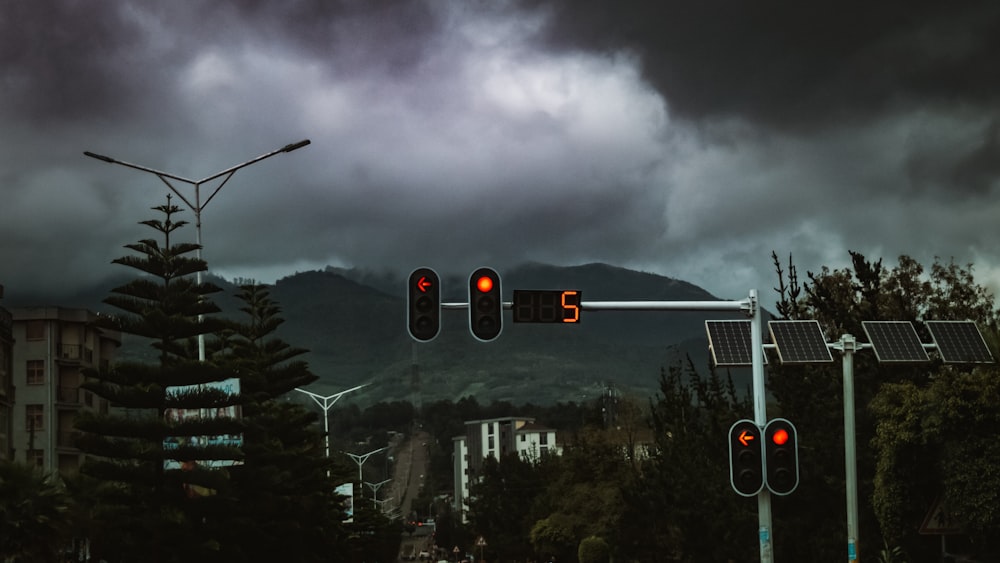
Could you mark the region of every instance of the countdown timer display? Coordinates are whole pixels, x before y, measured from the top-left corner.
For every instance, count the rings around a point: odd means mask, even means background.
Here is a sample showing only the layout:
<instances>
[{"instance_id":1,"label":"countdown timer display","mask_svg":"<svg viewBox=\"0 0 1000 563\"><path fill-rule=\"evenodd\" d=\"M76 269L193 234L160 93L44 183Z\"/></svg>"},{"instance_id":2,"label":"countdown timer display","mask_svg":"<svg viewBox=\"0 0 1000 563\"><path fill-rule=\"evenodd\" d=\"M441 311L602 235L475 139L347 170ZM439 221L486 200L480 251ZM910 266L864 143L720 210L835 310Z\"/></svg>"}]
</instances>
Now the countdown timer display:
<instances>
[{"instance_id":1,"label":"countdown timer display","mask_svg":"<svg viewBox=\"0 0 1000 563\"><path fill-rule=\"evenodd\" d=\"M582 292L578 290L514 290L512 307L513 317L513 322L528 323L579 323L582 303Z\"/></svg>"}]
</instances>

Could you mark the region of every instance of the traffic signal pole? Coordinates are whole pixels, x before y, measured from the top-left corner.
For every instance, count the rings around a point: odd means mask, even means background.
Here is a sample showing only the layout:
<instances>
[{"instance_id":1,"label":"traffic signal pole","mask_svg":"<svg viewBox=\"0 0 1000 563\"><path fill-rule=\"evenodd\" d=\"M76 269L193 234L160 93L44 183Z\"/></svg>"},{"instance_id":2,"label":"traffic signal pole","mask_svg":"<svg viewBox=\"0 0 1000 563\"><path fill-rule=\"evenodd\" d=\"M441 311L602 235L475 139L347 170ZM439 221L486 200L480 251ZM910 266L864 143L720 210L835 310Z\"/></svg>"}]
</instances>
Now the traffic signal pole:
<instances>
[{"instance_id":1,"label":"traffic signal pole","mask_svg":"<svg viewBox=\"0 0 1000 563\"><path fill-rule=\"evenodd\" d=\"M754 419L758 427L762 428L767 424L766 403L766 391L763 364L763 344L761 311L756 290L752 289L749 296L749 301L751 321L751 350L752 380L754 404ZM758 527L760 559L761 563L773 563L772 540L771 536L772 524L771 497L769 489L765 486L757 496L758 502Z\"/></svg>"},{"instance_id":2,"label":"traffic signal pole","mask_svg":"<svg viewBox=\"0 0 1000 563\"><path fill-rule=\"evenodd\" d=\"M579 305L581 310L590 311L606 310L621 311L695 311L740 312L751 318L751 338L752 384L754 408L754 421L759 428L763 429L767 422L766 405L766 394L763 363L764 359L761 310L756 289L751 289L747 299L734 301L581 301ZM771 498L769 490L765 487L757 494L758 504L758 532L761 563L773 563ZM441 309L468 309L470 303L441 303ZM509 309L513 307L513 302L503 302L503 309Z\"/></svg>"}]
</instances>

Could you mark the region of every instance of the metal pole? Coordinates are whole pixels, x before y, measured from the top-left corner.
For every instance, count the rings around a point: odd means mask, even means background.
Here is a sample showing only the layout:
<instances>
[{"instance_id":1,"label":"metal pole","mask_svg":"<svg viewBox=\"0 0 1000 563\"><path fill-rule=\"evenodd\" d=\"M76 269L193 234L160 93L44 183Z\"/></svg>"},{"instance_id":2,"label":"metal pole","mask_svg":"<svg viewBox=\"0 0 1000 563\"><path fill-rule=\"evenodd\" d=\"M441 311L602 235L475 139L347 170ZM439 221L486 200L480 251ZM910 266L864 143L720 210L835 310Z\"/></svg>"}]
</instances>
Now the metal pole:
<instances>
[{"instance_id":1,"label":"metal pole","mask_svg":"<svg viewBox=\"0 0 1000 563\"><path fill-rule=\"evenodd\" d=\"M581 310L594 311L701 311L743 312L750 315L752 308L756 306L756 301L741 300L739 301L583 301L580 305ZM468 309L469 305L467 302L442 302L440 308L448 310ZM503 302L502 307L506 309L513 309L513 302Z\"/></svg>"},{"instance_id":2,"label":"metal pole","mask_svg":"<svg viewBox=\"0 0 1000 563\"><path fill-rule=\"evenodd\" d=\"M373 494L373 507L377 508L378 497L378 490L385 484L391 481L393 479L386 479L378 483L374 483L366 482L364 484L368 485L371 490Z\"/></svg>"},{"instance_id":3,"label":"metal pole","mask_svg":"<svg viewBox=\"0 0 1000 563\"><path fill-rule=\"evenodd\" d=\"M763 363L763 353L762 318L756 290L752 289L749 296L751 323L751 346L752 378L754 402L754 419L757 426L763 429L767 422L766 405L766 390ZM759 544L761 563L773 563L772 536L772 519L770 491L766 487L757 495L758 503Z\"/></svg>"},{"instance_id":4,"label":"metal pole","mask_svg":"<svg viewBox=\"0 0 1000 563\"><path fill-rule=\"evenodd\" d=\"M330 458L330 452L329 411L333 406L343 395L366 386L368 384L363 384L329 396L324 396L299 388L294 389L307 395L311 398L320 406L324 413L325 458ZM326 475L330 475L329 468Z\"/></svg>"},{"instance_id":5,"label":"metal pole","mask_svg":"<svg viewBox=\"0 0 1000 563\"><path fill-rule=\"evenodd\" d=\"M388 449L388 446L386 446L369 452L365 454L355 454L347 452L341 452L352 458L357 463L359 470L359 487L363 487L363 478L362 469L363 465L367 460L370 457L375 454Z\"/></svg>"},{"instance_id":6,"label":"metal pole","mask_svg":"<svg viewBox=\"0 0 1000 563\"><path fill-rule=\"evenodd\" d=\"M843 354L843 391L844 413L846 488L846 499L848 535L847 541L848 555L848 562L858 562L858 494L856 448L856 433L853 374L853 358L856 347L856 340L851 334L843 334L840 341Z\"/></svg>"}]
</instances>

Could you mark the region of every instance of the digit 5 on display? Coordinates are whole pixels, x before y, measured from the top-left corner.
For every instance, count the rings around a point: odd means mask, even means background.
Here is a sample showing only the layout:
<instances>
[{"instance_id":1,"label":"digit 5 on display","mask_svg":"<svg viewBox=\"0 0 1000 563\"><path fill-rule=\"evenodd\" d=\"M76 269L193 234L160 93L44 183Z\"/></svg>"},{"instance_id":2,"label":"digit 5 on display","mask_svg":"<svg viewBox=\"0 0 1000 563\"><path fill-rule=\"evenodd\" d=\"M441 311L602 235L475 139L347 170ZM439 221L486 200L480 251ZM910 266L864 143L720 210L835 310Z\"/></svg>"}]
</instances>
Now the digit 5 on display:
<instances>
[{"instance_id":1,"label":"digit 5 on display","mask_svg":"<svg viewBox=\"0 0 1000 563\"><path fill-rule=\"evenodd\" d=\"M512 307L514 323L561 323L574 324L580 322L580 318L582 299L582 292L578 290L514 290Z\"/></svg>"}]
</instances>

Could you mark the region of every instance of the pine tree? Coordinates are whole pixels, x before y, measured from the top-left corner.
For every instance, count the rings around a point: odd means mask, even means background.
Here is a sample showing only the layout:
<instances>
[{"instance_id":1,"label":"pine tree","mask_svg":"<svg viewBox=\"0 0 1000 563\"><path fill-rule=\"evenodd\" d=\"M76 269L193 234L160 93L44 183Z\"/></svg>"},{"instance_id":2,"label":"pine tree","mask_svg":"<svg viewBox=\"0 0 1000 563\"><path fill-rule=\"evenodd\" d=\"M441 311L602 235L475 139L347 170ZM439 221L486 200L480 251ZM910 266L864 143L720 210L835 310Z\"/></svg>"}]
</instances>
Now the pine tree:
<instances>
[{"instance_id":1,"label":"pine tree","mask_svg":"<svg viewBox=\"0 0 1000 563\"><path fill-rule=\"evenodd\" d=\"M333 554L345 551L344 510L334 491L335 485L351 479L344 465L334 466L323 456L322 434L316 430L317 415L301 405L283 400L286 393L317 380L305 362L297 359L305 350L293 347L273 335L281 323L280 308L270 297L266 285L246 284L241 287L237 296L244 304L245 321L233 323L226 339L225 357L242 381L245 461L244 465L232 469L232 486L240 501L239 510L228 519L220 533L228 536L222 547L221 559L229 561L270 560L290 561L328 561Z\"/></svg>"},{"instance_id":2,"label":"pine tree","mask_svg":"<svg viewBox=\"0 0 1000 563\"><path fill-rule=\"evenodd\" d=\"M145 275L114 289L105 302L123 311L120 315L105 318L103 323L123 333L148 338L159 354L157 363L122 362L99 370L87 370L85 388L110 401L113 411L105 415L84 415L77 418L78 445L88 456L80 471L99 483L99 504L94 511L100 530L95 533L95 556L122 561L210 561L219 549L219 541L211 534L213 520L234 502L229 493L227 465L239 463L243 455L237 446L205 438L240 435L244 429L239 419L210 416L220 409L231 409L241 399L237 393L226 393L208 385L232 378L232 373L213 361L200 362L192 353L195 337L223 330L224 322L208 315L219 311L207 296L220 290L211 284L197 282L191 275L207 270L204 260L188 256L199 249L197 244L172 242L172 235L187 222L173 219L181 210L167 199L167 204L153 208L165 217L140 222L158 233L163 243L148 238L125 246L136 253L113 261L141 272ZM176 417L180 413L199 416Z\"/></svg>"}]
</instances>

